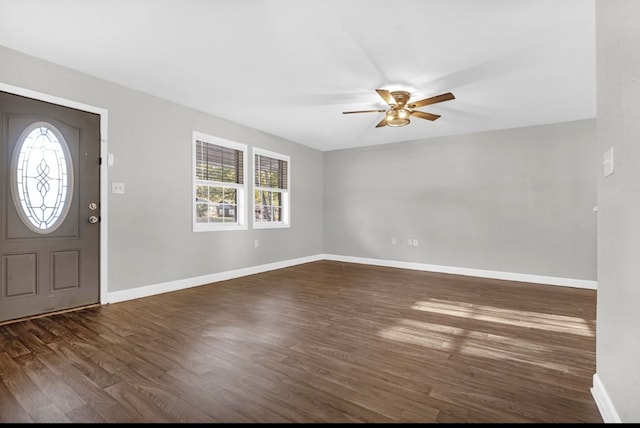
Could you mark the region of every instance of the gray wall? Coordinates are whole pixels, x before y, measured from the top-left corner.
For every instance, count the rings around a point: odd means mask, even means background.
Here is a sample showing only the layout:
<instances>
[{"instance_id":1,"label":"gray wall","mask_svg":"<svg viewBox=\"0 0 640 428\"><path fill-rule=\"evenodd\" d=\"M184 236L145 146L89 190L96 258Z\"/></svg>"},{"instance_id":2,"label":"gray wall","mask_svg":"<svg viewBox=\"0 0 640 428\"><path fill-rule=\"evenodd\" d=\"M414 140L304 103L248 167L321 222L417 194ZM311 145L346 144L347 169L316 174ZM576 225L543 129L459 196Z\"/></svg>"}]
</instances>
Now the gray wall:
<instances>
[{"instance_id":1,"label":"gray wall","mask_svg":"<svg viewBox=\"0 0 640 428\"><path fill-rule=\"evenodd\" d=\"M597 324L597 373L623 422L640 422L640 154L640 2L636 0L601 0L596 3L597 65L597 87L598 105L597 136L599 173L598 186L598 289ZM604 179L602 165L603 155L610 147L614 147L614 173Z\"/></svg>"},{"instance_id":2,"label":"gray wall","mask_svg":"<svg viewBox=\"0 0 640 428\"><path fill-rule=\"evenodd\" d=\"M114 166L109 168L109 182L123 182L126 186L126 194L108 194L108 272L110 292L188 278L322 253L322 152L294 143L80 73L0 47L0 82L107 109L109 113L108 148L115 158ZM248 231L192 232L191 204L192 198L192 134L194 130L285 154L291 156L291 227L287 229L253 230L249 227ZM254 249L254 239L259 239L260 246Z\"/></svg>"},{"instance_id":3,"label":"gray wall","mask_svg":"<svg viewBox=\"0 0 640 428\"><path fill-rule=\"evenodd\" d=\"M400 144L324 152L324 211L325 253L408 262L588 280L596 280L596 215L593 210L596 204L595 119L434 139ZM407 245L408 238L419 240L417 247ZM394 237L398 240L395 246L390 243Z\"/></svg>"}]
</instances>

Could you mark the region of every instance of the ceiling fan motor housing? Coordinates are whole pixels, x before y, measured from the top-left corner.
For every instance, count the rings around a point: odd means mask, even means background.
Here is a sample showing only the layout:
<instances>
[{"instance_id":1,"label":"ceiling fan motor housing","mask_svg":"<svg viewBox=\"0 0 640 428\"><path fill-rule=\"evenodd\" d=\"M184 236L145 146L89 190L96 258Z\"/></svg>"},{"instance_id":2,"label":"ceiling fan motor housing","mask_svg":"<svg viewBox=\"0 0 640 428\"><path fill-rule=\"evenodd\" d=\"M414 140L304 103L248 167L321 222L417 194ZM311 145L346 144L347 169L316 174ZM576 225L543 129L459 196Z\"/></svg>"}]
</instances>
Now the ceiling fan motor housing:
<instances>
[{"instance_id":1,"label":"ceiling fan motor housing","mask_svg":"<svg viewBox=\"0 0 640 428\"><path fill-rule=\"evenodd\" d=\"M409 92L403 91L394 91L390 93L396 101L397 106L401 108L404 107L409 100L411 96Z\"/></svg>"}]
</instances>

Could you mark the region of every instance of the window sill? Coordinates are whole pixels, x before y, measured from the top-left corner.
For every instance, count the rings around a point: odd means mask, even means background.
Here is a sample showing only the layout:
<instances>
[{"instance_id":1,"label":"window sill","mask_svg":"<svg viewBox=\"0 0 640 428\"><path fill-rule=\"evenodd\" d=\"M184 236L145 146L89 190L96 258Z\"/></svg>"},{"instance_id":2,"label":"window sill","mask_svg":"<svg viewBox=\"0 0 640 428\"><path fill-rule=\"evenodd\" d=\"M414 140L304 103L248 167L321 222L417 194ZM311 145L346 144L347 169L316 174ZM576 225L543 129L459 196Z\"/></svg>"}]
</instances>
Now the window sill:
<instances>
[{"instance_id":1,"label":"window sill","mask_svg":"<svg viewBox=\"0 0 640 428\"><path fill-rule=\"evenodd\" d=\"M275 222L261 223L257 223L253 222L253 228L256 229L275 229L290 228L290 224L286 223Z\"/></svg>"},{"instance_id":2,"label":"window sill","mask_svg":"<svg viewBox=\"0 0 640 428\"><path fill-rule=\"evenodd\" d=\"M197 225L193 225L192 232L206 232L223 231L227 231L248 230L247 226L243 225L231 225L227 226L211 225L203 225L199 224Z\"/></svg>"}]
</instances>

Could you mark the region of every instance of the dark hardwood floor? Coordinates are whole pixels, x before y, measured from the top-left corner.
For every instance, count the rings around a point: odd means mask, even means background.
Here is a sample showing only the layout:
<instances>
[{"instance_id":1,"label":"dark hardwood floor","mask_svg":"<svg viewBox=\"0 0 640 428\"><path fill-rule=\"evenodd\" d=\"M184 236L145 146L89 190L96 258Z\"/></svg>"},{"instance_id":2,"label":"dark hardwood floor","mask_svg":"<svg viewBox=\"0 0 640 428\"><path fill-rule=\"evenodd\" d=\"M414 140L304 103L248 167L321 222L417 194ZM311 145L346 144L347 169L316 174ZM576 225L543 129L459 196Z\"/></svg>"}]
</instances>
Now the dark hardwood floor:
<instances>
[{"instance_id":1,"label":"dark hardwood floor","mask_svg":"<svg viewBox=\"0 0 640 428\"><path fill-rule=\"evenodd\" d=\"M595 366L595 327L596 291L521 283L327 261L321 261L140 299L25 320L0 326L0 422L455 422L603 422L590 393Z\"/></svg>"}]
</instances>

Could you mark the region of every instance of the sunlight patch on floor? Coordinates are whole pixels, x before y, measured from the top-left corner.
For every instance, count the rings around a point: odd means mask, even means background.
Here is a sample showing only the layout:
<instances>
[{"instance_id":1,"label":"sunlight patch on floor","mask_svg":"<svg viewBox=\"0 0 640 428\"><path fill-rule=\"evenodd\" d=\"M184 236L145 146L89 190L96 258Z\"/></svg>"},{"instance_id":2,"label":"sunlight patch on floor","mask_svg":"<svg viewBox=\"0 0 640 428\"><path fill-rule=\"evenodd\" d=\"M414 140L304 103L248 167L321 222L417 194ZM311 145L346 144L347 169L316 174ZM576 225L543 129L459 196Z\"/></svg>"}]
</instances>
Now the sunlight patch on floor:
<instances>
[{"instance_id":1,"label":"sunlight patch on floor","mask_svg":"<svg viewBox=\"0 0 640 428\"><path fill-rule=\"evenodd\" d=\"M402 319L396 325L378 332L379 337L391 340L447 352L492 359L530 364L565 373L571 371L570 365L554 362L552 356L557 355L557 360L564 361L562 356L563 350L557 345L548 345L519 338L496 335L432 323Z\"/></svg>"},{"instance_id":2,"label":"sunlight patch on floor","mask_svg":"<svg viewBox=\"0 0 640 428\"><path fill-rule=\"evenodd\" d=\"M417 302L411 308L420 311L429 312L484 321L545 330L590 337L595 337L594 322L589 322L583 318L537 312L509 309L492 306L480 305L436 299Z\"/></svg>"}]
</instances>

